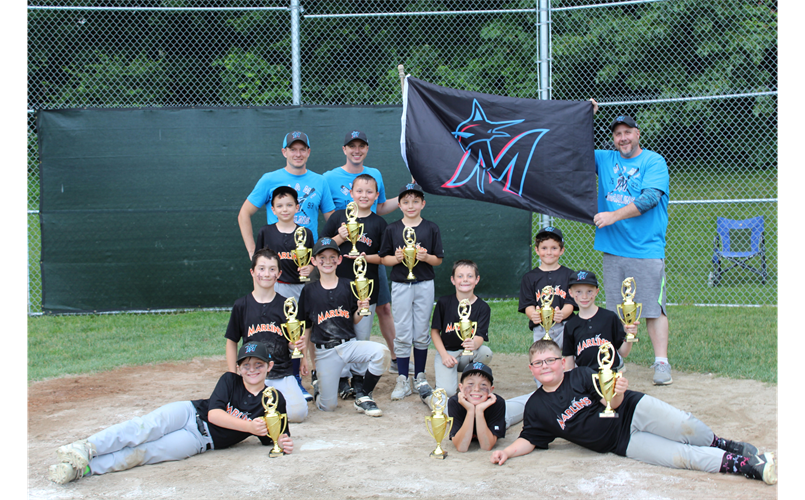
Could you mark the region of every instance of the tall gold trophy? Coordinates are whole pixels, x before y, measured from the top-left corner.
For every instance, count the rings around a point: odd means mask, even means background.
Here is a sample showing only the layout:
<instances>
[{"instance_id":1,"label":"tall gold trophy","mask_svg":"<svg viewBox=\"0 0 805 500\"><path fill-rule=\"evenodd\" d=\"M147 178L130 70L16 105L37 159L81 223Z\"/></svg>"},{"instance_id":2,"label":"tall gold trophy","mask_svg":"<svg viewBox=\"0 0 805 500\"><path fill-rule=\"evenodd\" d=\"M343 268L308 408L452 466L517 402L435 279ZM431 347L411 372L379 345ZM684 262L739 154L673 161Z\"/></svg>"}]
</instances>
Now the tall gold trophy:
<instances>
[{"instance_id":1,"label":"tall gold trophy","mask_svg":"<svg viewBox=\"0 0 805 500\"><path fill-rule=\"evenodd\" d=\"M477 330L477 322L471 322L469 319L471 312L471 302L467 299L462 299L459 304L458 309L458 313L460 320L458 323L454 323L454 329L458 337L463 341L473 338ZM466 349L460 354L473 356L473 351Z\"/></svg>"},{"instance_id":2,"label":"tall gold trophy","mask_svg":"<svg viewBox=\"0 0 805 500\"><path fill-rule=\"evenodd\" d=\"M541 303L540 313L541 319L541 324L545 330L545 334L542 340L552 340L549 334L549 330L554 326L554 310L551 306L554 293L554 290L552 286L548 285L541 290L541 296L538 298Z\"/></svg>"},{"instance_id":3,"label":"tall gold trophy","mask_svg":"<svg viewBox=\"0 0 805 500\"><path fill-rule=\"evenodd\" d=\"M642 303L635 303L633 299L636 292L636 284L633 277L628 277L622 283L622 287L621 292L623 300L622 304L617 305L617 314L624 326L630 326L640 319L642 311ZM639 339L633 334L627 332L625 342L638 342Z\"/></svg>"},{"instance_id":4,"label":"tall gold trophy","mask_svg":"<svg viewBox=\"0 0 805 500\"><path fill-rule=\"evenodd\" d=\"M374 280L365 278L367 264L365 259L363 256L359 256L353 263L353 269L355 276L355 280L349 283L355 297L360 301L365 300L371 296L373 292L373 288ZM371 313L370 309L366 308L362 308L359 313L360 316L369 316Z\"/></svg>"},{"instance_id":5,"label":"tall gold trophy","mask_svg":"<svg viewBox=\"0 0 805 500\"><path fill-rule=\"evenodd\" d=\"M287 414L277 412L276 408L278 404L278 392L272 385L265 388L262 394L262 403L265 412L263 418L266 424L268 435L272 440L274 444L272 449L269 453L269 457L274 458L284 455L284 452L279 445L278 440L288 426Z\"/></svg>"},{"instance_id":6,"label":"tall gold trophy","mask_svg":"<svg viewBox=\"0 0 805 500\"><path fill-rule=\"evenodd\" d=\"M309 265L311 261L311 249L305 246L306 236L304 228L300 226L294 231L294 240L296 244L296 248L291 251L293 262L300 268ZM303 282L309 281L308 277L299 275L299 280Z\"/></svg>"},{"instance_id":7,"label":"tall gold trophy","mask_svg":"<svg viewBox=\"0 0 805 500\"><path fill-rule=\"evenodd\" d=\"M348 239L352 244L352 248L348 255L352 257L356 257L360 255L356 247L356 243L360 237L364 230L364 224L357 222L358 215L357 217L358 207L354 201L347 204L345 212L347 219L346 225L348 233Z\"/></svg>"},{"instance_id":8,"label":"tall gold trophy","mask_svg":"<svg viewBox=\"0 0 805 500\"><path fill-rule=\"evenodd\" d=\"M598 358L599 368L598 373L592 374L594 387L596 391L606 402L606 407L604 412L599 413L599 417L604 418L609 418L618 417L618 415L611 407L611 400L617 395L615 391L615 384L617 379L621 377L621 373L614 372L611 368L614 361L615 347L609 342L605 342L599 346Z\"/></svg>"},{"instance_id":9,"label":"tall gold trophy","mask_svg":"<svg viewBox=\"0 0 805 500\"><path fill-rule=\"evenodd\" d=\"M416 237L415 230L411 227L405 227L403 233L403 239L405 243L405 247L403 249L403 263L409 271L407 278L409 280L416 280L416 276L413 274L412 270L418 262L416 258L417 251L416 244Z\"/></svg>"},{"instance_id":10,"label":"tall gold trophy","mask_svg":"<svg viewBox=\"0 0 805 500\"><path fill-rule=\"evenodd\" d=\"M305 329L305 321L299 321L296 319L297 309L297 304L294 297L288 297L284 303L284 311L286 318L286 322L281 324L281 328L286 339L290 342L294 343L298 342L300 338L303 334ZM292 355L292 359L297 359L305 357L295 346Z\"/></svg>"},{"instance_id":11,"label":"tall gold trophy","mask_svg":"<svg viewBox=\"0 0 805 500\"><path fill-rule=\"evenodd\" d=\"M425 417L426 423L426 427L429 433L437 442L437 448L429 454L432 459L443 459L447 457L447 452L442 449L441 443L445 435L449 435L453 422L453 418L445 415L444 412L447 401L446 391L442 388L436 388L432 394L432 415Z\"/></svg>"}]
</instances>

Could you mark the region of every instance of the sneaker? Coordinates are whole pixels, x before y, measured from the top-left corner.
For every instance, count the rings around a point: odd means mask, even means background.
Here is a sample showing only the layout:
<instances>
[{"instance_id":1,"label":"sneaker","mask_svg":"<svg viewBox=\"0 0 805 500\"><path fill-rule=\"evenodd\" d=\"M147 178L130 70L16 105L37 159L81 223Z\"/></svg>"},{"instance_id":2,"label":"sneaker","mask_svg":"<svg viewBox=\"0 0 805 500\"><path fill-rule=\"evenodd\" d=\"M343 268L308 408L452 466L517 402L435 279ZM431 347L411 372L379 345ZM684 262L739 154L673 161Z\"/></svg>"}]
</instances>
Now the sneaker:
<instances>
[{"instance_id":1,"label":"sneaker","mask_svg":"<svg viewBox=\"0 0 805 500\"><path fill-rule=\"evenodd\" d=\"M49 479L58 484L64 484L81 478L85 469L76 469L71 464L64 462L58 464L49 466Z\"/></svg>"},{"instance_id":2,"label":"sneaker","mask_svg":"<svg viewBox=\"0 0 805 500\"><path fill-rule=\"evenodd\" d=\"M300 389L306 401L309 402L314 400L314 396L309 393L304 387L302 383L301 376L297 374L295 377L298 383Z\"/></svg>"},{"instance_id":3,"label":"sneaker","mask_svg":"<svg viewBox=\"0 0 805 500\"><path fill-rule=\"evenodd\" d=\"M88 465L91 459L97 455L94 445L85 440L80 440L67 445L62 446L56 450L59 461L70 465L77 471L82 471L81 476Z\"/></svg>"},{"instance_id":4,"label":"sneaker","mask_svg":"<svg viewBox=\"0 0 805 500\"><path fill-rule=\"evenodd\" d=\"M765 454L753 456L747 465L741 468L741 472L749 479L757 479L771 485L777 483L777 478L776 463L772 453L763 453Z\"/></svg>"},{"instance_id":5,"label":"sneaker","mask_svg":"<svg viewBox=\"0 0 805 500\"><path fill-rule=\"evenodd\" d=\"M654 368L654 374L653 381L654 385L668 385L672 384L671 369L670 365L668 363L660 362L656 362L649 368Z\"/></svg>"},{"instance_id":6,"label":"sneaker","mask_svg":"<svg viewBox=\"0 0 805 500\"><path fill-rule=\"evenodd\" d=\"M367 395L359 392L356 396L356 401L354 402L354 406L357 411L373 417L379 417L383 415L382 410L379 409L376 404L372 398L371 394Z\"/></svg>"},{"instance_id":7,"label":"sneaker","mask_svg":"<svg viewBox=\"0 0 805 500\"><path fill-rule=\"evenodd\" d=\"M398 372L397 362L396 359L392 359L394 360L391 360L389 368L389 373L392 373L397 374Z\"/></svg>"},{"instance_id":8,"label":"sneaker","mask_svg":"<svg viewBox=\"0 0 805 500\"><path fill-rule=\"evenodd\" d=\"M414 387L423 403L428 404L427 401L432 394L432 390L428 383L424 372L420 372L416 377L413 382Z\"/></svg>"},{"instance_id":9,"label":"sneaker","mask_svg":"<svg viewBox=\"0 0 805 500\"><path fill-rule=\"evenodd\" d=\"M338 392L340 397L345 400L355 396L355 391L350 385L349 379L345 377L341 377L339 381L339 388Z\"/></svg>"},{"instance_id":10,"label":"sneaker","mask_svg":"<svg viewBox=\"0 0 805 500\"><path fill-rule=\"evenodd\" d=\"M737 441L733 441L725 439L719 438L717 443L717 447L723 450L733 454L741 455L745 457L752 457L758 455L758 450L753 444Z\"/></svg>"},{"instance_id":11,"label":"sneaker","mask_svg":"<svg viewBox=\"0 0 805 500\"><path fill-rule=\"evenodd\" d=\"M411 383L409 378L403 375L399 375L397 378L395 388L391 394L391 400L401 400L405 397L412 394L412 390Z\"/></svg>"}]
</instances>

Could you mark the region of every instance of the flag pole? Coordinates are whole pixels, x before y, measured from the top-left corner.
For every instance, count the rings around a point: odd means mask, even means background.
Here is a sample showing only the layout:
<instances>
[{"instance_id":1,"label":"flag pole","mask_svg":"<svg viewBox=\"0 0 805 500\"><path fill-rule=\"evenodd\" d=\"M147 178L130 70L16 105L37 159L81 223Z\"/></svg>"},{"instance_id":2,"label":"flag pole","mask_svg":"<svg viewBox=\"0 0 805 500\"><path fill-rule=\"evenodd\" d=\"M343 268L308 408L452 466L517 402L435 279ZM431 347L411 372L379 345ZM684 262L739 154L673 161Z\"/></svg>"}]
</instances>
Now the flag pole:
<instances>
[{"instance_id":1,"label":"flag pole","mask_svg":"<svg viewBox=\"0 0 805 500\"><path fill-rule=\"evenodd\" d=\"M400 77L401 87L401 92L404 92L405 78L405 74L404 65L400 63L397 67L399 76ZM412 175L411 180L412 183L416 183L416 182Z\"/></svg>"}]
</instances>

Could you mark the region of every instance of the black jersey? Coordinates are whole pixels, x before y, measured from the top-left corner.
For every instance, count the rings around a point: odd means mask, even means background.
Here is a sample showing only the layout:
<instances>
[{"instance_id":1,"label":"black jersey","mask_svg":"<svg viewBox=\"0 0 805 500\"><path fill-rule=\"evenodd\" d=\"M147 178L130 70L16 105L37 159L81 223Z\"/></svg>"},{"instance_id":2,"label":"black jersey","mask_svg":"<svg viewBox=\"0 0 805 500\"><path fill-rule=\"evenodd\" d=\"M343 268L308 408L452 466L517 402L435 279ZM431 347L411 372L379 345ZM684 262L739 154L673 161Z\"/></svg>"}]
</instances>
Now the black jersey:
<instances>
[{"instance_id":1,"label":"black jersey","mask_svg":"<svg viewBox=\"0 0 805 500\"><path fill-rule=\"evenodd\" d=\"M524 313L528 306L542 307L542 303L536 300L542 296L542 289L549 285L553 287L553 296L551 304L552 308L562 308L567 304L573 305L574 310L578 308L575 302L568 293L568 282L570 278L574 273L571 269L560 265L559 269L552 271L544 271L536 267L522 276L521 283L518 308L519 313ZM528 327L531 331L536 325L529 318Z\"/></svg>"},{"instance_id":2,"label":"black jersey","mask_svg":"<svg viewBox=\"0 0 805 500\"><path fill-rule=\"evenodd\" d=\"M443 258L444 254L439 228L435 223L422 219L419 225L414 228L416 236L416 244L426 250L428 254ZM404 248L403 231L406 226L401 219L388 225L384 233L379 254L382 257L395 254L397 248ZM418 281L434 280L435 275L433 266L419 260L412 271ZM409 283L413 281L408 279L408 270L401 261L392 267L390 278L392 282Z\"/></svg>"},{"instance_id":3,"label":"black jersey","mask_svg":"<svg viewBox=\"0 0 805 500\"><path fill-rule=\"evenodd\" d=\"M612 452L624 457L630 438L630 428L635 407L644 394L638 392L627 390L622 403L616 410L620 418L600 418L599 415L606 407L600 403L601 398L594 389L592 376L596 371L589 367L582 366L565 373L563 383L553 392L546 392L542 386L529 398L524 411L524 422L520 437L528 441L537 448L546 449L555 438L561 438L600 453Z\"/></svg>"},{"instance_id":4,"label":"black jersey","mask_svg":"<svg viewBox=\"0 0 805 500\"><path fill-rule=\"evenodd\" d=\"M454 326L459 321L458 310L459 301L455 294L439 297L434 309L430 328L439 330L441 339L446 350L451 351L462 349L462 341L458 336ZM489 305L479 297L471 306L469 321L477 321L477 328L476 335L481 337L488 342L488 334L491 312Z\"/></svg>"},{"instance_id":5,"label":"black jersey","mask_svg":"<svg viewBox=\"0 0 805 500\"><path fill-rule=\"evenodd\" d=\"M284 336L280 325L286 321L283 304L286 298L277 293L270 303L258 303L250 292L248 295L237 300L232 309L228 326L225 334L226 338L236 343L254 341L259 341L265 343L274 363L272 370L268 374L268 379L279 379L293 374L288 340Z\"/></svg>"},{"instance_id":6,"label":"black jersey","mask_svg":"<svg viewBox=\"0 0 805 500\"><path fill-rule=\"evenodd\" d=\"M294 232L288 233L283 233L278 230L276 224L264 225L259 232L256 239L256 250L268 247L278 255L279 259L279 266L282 273L278 280L283 283L290 284L300 284L298 266L294 261L292 252L296 247L294 236ZM314 244L313 235L310 229L304 228L306 237L304 245L311 250Z\"/></svg>"},{"instance_id":7,"label":"black jersey","mask_svg":"<svg viewBox=\"0 0 805 500\"><path fill-rule=\"evenodd\" d=\"M249 421L264 415L264 409L262 405L262 391L255 395L247 390L240 375L228 372L222 375L209 399L192 401L201 419L208 423L209 432L215 449L221 449L229 447L242 441L252 435L248 432L238 431L221 427L209 422L208 417L209 410L220 409L235 417ZM286 414L286 401L281 392L277 391L278 397L277 412ZM273 441L267 436L257 436L263 445L273 445ZM290 431L288 427L285 432L290 436Z\"/></svg>"},{"instance_id":8,"label":"black jersey","mask_svg":"<svg viewBox=\"0 0 805 500\"><path fill-rule=\"evenodd\" d=\"M506 406L504 398L496 394L496 401L484 411L484 417L490 431L499 439L505 437L506 426L505 417ZM458 402L458 393L448 399L448 407L447 411L448 415L454 419L449 437L452 439L461 428L467 415L467 410ZM473 440L477 440L477 434L473 422Z\"/></svg>"},{"instance_id":9,"label":"black jersey","mask_svg":"<svg viewBox=\"0 0 805 500\"><path fill-rule=\"evenodd\" d=\"M364 224L363 232L356 243L357 252L363 252L367 255L376 255L379 251L383 234L388 224L383 218L374 213L370 213L367 217L359 217L356 222ZM332 237L338 234L338 230L342 223L347 223L346 210L337 210L328 219L323 231L323 236ZM370 304L376 304L379 290L378 285L379 274L378 269L378 264L367 264L366 278L375 280L372 294L370 298ZM353 281L355 277L353 265L355 259L344 257L336 272L337 276ZM341 255L346 256L352 249L352 242L346 241L339 246Z\"/></svg>"},{"instance_id":10,"label":"black jersey","mask_svg":"<svg viewBox=\"0 0 805 500\"><path fill-rule=\"evenodd\" d=\"M598 347L605 342L611 342L615 350L615 354L612 367L620 367L621 357L617 351L623 344L626 334L622 324L616 313L600 307L590 319L583 319L577 315L573 315L564 325L563 356L575 356L575 365L580 366L588 366L597 370L599 366L598 361Z\"/></svg>"},{"instance_id":11,"label":"black jersey","mask_svg":"<svg viewBox=\"0 0 805 500\"><path fill-rule=\"evenodd\" d=\"M336 340L347 340L355 338L353 318L358 309L357 300L352 293L348 280L339 277L337 285L334 289L325 289L319 281L306 284L301 291L299 302L299 319L307 321L306 328L311 328L311 343L316 344L322 344Z\"/></svg>"}]
</instances>

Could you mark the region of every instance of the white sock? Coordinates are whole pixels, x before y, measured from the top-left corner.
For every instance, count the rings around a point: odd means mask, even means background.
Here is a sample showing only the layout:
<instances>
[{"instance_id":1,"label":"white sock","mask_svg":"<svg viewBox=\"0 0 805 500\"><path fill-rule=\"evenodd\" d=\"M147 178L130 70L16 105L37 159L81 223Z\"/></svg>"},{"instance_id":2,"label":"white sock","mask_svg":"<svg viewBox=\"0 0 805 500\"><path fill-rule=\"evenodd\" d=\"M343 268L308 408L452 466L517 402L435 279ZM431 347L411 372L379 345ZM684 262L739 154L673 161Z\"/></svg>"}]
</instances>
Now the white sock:
<instances>
[{"instance_id":1,"label":"white sock","mask_svg":"<svg viewBox=\"0 0 805 500\"><path fill-rule=\"evenodd\" d=\"M668 359L666 356L665 358L661 357L655 357L655 363L663 363L670 364L668 363Z\"/></svg>"}]
</instances>

